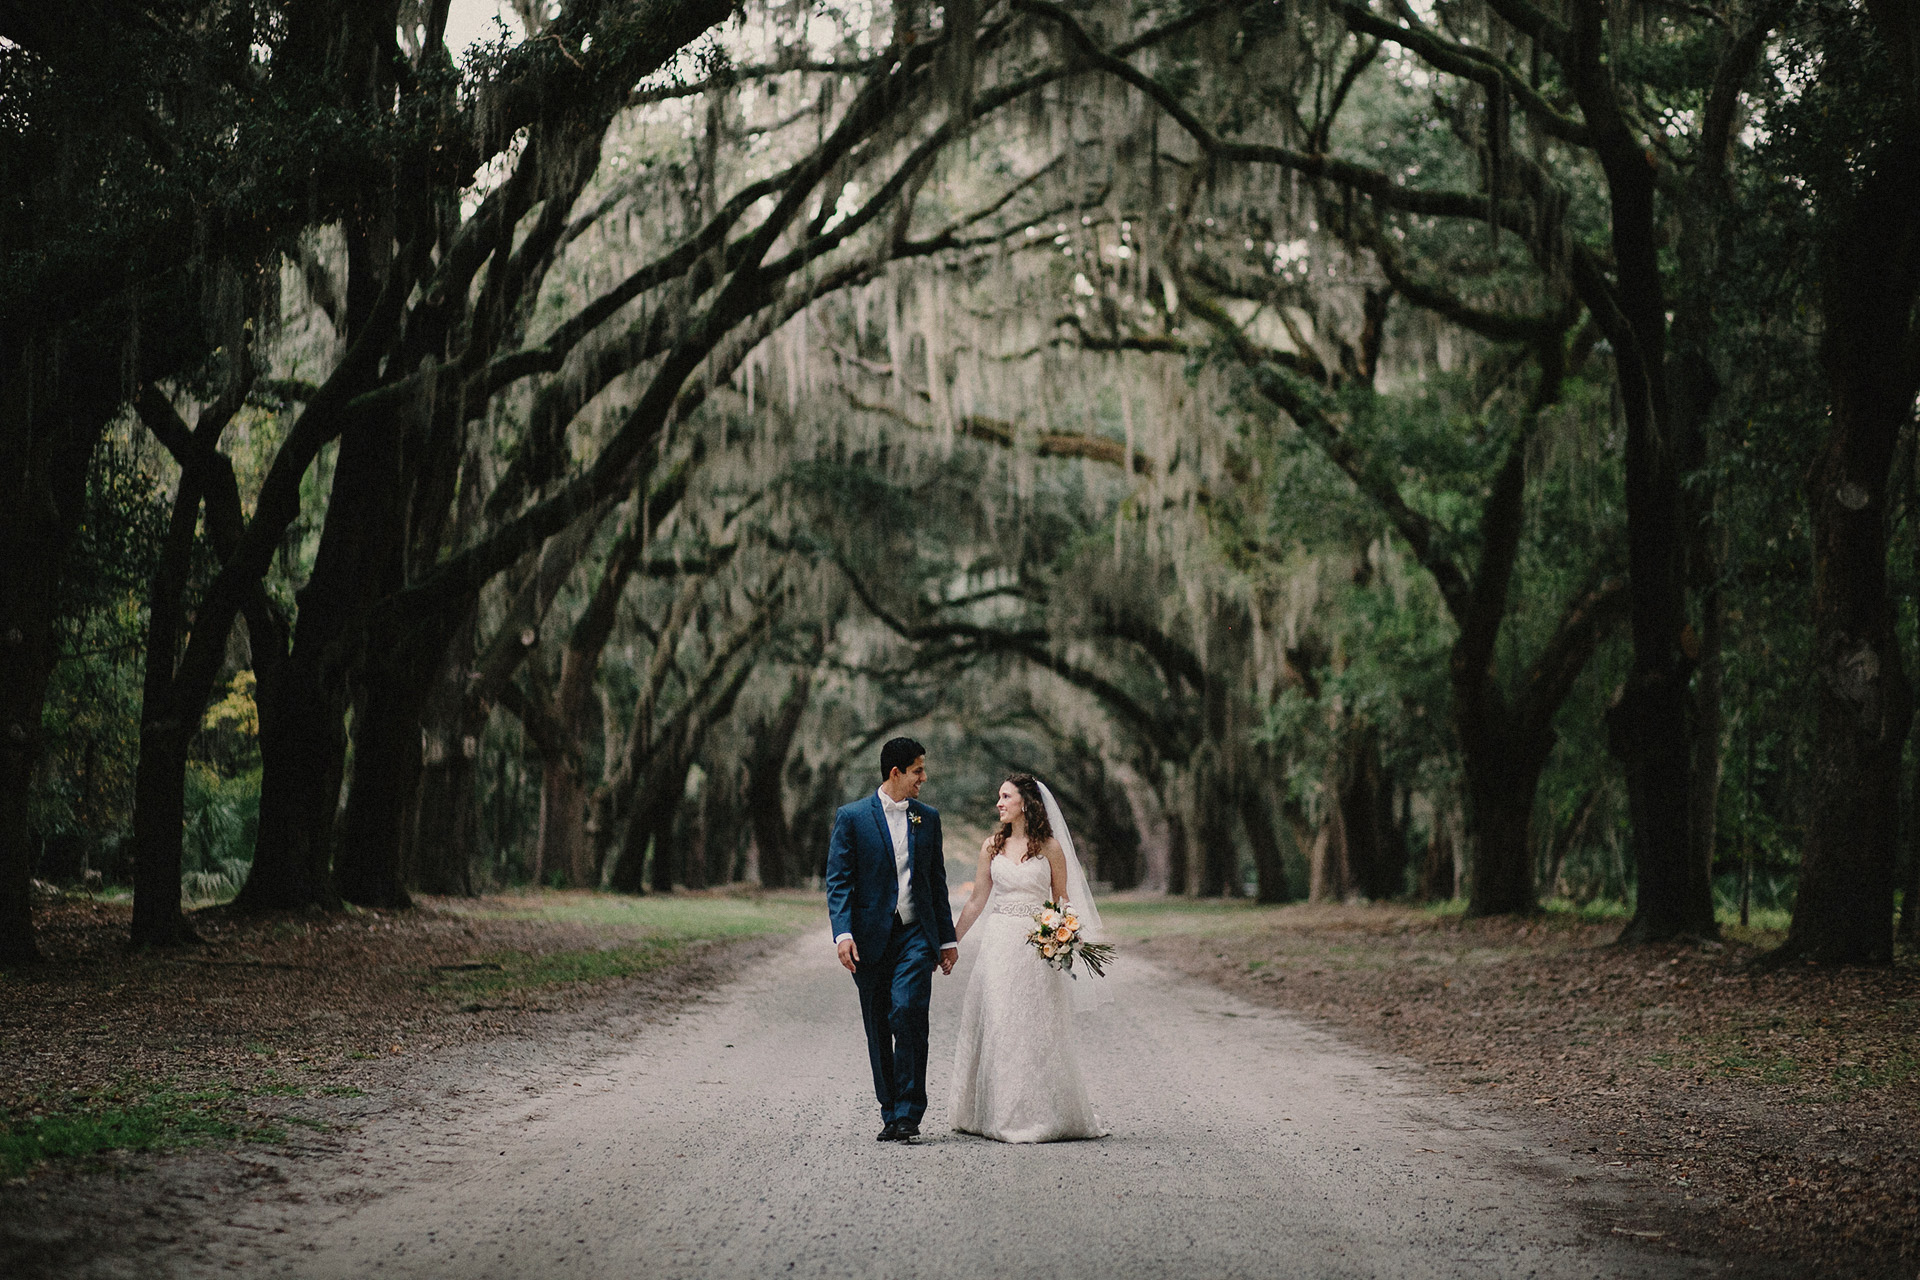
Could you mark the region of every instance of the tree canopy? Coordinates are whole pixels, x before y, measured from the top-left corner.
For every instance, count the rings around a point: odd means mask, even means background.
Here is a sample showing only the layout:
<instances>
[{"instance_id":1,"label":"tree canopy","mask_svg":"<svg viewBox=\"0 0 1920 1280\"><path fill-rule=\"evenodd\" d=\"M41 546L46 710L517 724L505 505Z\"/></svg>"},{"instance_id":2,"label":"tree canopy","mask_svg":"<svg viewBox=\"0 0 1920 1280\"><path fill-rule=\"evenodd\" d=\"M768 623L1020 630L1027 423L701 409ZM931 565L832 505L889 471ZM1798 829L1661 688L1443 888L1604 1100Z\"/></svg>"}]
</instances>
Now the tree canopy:
<instances>
[{"instance_id":1,"label":"tree canopy","mask_svg":"<svg viewBox=\"0 0 1920 1280\"><path fill-rule=\"evenodd\" d=\"M1793 905L1787 956L1882 963L1920 926L1909 788L1920 290L1920 61L1913 4L1269 1L835 6L690 0L518 0L497 41L450 49L448 0L172 0L73 19L1 4L0 631L5 637L0 949L30 956L29 879L95 872L135 887L135 942L163 946L192 935L182 902L236 894L243 910L387 904L518 880L649 891L816 875L833 807L869 785L878 742L906 730L931 746L952 804L979 810L1006 768L1046 773L1105 883L1201 895L1466 898L1475 914L1526 913L1548 898L1631 900L1630 940L1713 935L1725 910Z\"/></svg>"}]
</instances>

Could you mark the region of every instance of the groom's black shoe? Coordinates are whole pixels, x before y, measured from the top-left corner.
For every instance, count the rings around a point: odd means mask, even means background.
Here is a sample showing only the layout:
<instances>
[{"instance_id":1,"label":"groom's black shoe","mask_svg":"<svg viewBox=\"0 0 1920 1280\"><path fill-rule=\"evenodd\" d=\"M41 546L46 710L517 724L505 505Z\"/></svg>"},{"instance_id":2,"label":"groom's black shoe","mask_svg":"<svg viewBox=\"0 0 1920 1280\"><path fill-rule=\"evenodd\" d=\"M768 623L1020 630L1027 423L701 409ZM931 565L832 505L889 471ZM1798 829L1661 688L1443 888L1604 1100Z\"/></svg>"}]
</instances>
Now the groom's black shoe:
<instances>
[{"instance_id":1,"label":"groom's black shoe","mask_svg":"<svg viewBox=\"0 0 1920 1280\"><path fill-rule=\"evenodd\" d=\"M920 1129L918 1123L910 1120L896 1121L897 1135L897 1140L907 1142L920 1136Z\"/></svg>"},{"instance_id":2,"label":"groom's black shoe","mask_svg":"<svg viewBox=\"0 0 1920 1280\"><path fill-rule=\"evenodd\" d=\"M881 1132L877 1136L876 1140L884 1142L905 1140L907 1136L902 1127L903 1122L897 1121L888 1121Z\"/></svg>"}]
</instances>

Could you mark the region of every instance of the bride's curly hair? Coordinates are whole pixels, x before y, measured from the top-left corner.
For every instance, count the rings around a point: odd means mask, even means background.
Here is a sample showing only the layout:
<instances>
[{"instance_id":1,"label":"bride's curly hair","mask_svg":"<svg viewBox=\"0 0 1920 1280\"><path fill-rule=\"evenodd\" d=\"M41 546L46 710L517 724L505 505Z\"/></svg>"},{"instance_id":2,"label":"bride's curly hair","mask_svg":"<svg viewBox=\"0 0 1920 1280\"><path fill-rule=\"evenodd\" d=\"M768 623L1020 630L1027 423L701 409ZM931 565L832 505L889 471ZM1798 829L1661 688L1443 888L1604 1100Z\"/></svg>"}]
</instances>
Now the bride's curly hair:
<instances>
[{"instance_id":1,"label":"bride's curly hair","mask_svg":"<svg viewBox=\"0 0 1920 1280\"><path fill-rule=\"evenodd\" d=\"M1028 837L1026 857L1031 857L1053 835L1037 779L1029 773L1017 772L1007 776L1004 781L1014 785L1022 799ZM991 857L1003 853L1005 844L1012 833L1011 823L1001 825L991 838Z\"/></svg>"}]
</instances>

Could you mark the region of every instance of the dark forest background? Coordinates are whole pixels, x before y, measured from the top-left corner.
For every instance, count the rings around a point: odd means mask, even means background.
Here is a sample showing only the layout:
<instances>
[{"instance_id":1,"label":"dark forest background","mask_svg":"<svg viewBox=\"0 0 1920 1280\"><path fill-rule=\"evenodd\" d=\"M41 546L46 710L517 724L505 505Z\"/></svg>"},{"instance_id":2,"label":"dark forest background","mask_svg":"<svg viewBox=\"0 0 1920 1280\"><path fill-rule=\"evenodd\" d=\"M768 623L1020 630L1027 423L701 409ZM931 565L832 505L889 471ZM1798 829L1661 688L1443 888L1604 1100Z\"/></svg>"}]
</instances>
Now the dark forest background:
<instances>
[{"instance_id":1,"label":"dark forest background","mask_svg":"<svg viewBox=\"0 0 1920 1280\"><path fill-rule=\"evenodd\" d=\"M192 905L329 910L532 882L647 894L738 883L800 887L819 872L832 808L875 784L878 743L904 731L930 746L932 799L977 839L1004 770L1034 768L1055 786L1102 883L1181 895L1456 900L1478 916L1617 902L1628 941L1711 935L1737 916L1787 924L1781 959L1884 963L1920 933L1911 723L1920 494L1920 7L1907 1L1373 0L806 5L759 0L517 0L492 41L448 47L448 0L85 0L0 11L0 955L31 958L33 880L131 892L136 945L190 940Z\"/></svg>"}]
</instances>

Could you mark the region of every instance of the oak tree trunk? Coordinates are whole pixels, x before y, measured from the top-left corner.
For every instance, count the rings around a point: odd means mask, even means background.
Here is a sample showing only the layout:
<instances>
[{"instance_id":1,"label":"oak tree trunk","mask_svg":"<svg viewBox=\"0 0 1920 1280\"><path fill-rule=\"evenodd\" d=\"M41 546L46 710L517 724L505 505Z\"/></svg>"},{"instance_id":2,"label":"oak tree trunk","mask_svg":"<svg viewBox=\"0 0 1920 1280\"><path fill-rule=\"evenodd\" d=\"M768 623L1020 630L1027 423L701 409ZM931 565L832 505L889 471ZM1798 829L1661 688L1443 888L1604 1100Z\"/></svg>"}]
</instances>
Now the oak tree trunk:
<instances>
[{"instance_id":1,"label":"oak tree trunk","mask_svg":"<svg viewBox=\"0 0 1920 1280\"><path fill-rule=\"evenodd\" d=\"M1353 880L1349 859L1344 806L1340 804L1339 763L1337 757L1330 763L1325 788L1324 815L1308 849L1309 881L1308 900L1314 903L1343 902L1353 893Z\"/></svg>"},{"instance_id":2,"label":"oak tree trunk","mask_svg":"<svg viewBox=\"0 0 1920 1280\"><path fill-rule=\"evenodd\" d=\"M411 814L404 865L410 886L422 892L453 896L471 896L480 891L475 862L480 848L480 818L477 734L459 734L451 738L429 732L429 746L418 771L417 799Z\"/></svg>"},{"instance_id":3,"label":"oak tree trunk","mask_svg":"<svg viewBox=\"0 0 1920 1280\"><path fill-rule=\"evenodd\" d=\"M183 599L202 497L198 476L183 474L172 510L167 540L156 568L150 592L139 753L136 769L134 819L134 908L130 939L136 947L166 946L195 937L180 910L184 820L184 792L189 744L199 716L198 707L182 707L176 696L175 663L186 619Z\"/></svg>"},{"instance_id":4,"label":"oak tree trunk","mask_svg":"<svg viewBox=\"0 0 1920 1280\"><path fill-rule=\"evenodd\" d=\"M754 747L748 758L745 785L745 804L758 854L760 883L767 888L786 888L797 882L797 857L784 800L783 777L793 744L811 697L813 674L811 670L797 671L772 723L755 736Z\"/></svg>"},{"instance_id":5,"label":"oak tree trunk","mask_svg":"<svg viewBox=\"0 0 1920 1280\"><path fill-rule=\"evenodd\" d=\"M259 684L260 740L263 767L259 829L252 872L237 901L247 909L335 908L340 900L332 879L332 838L345 767L348 679L359 662L367 611L381 585L387 583L399 533L394 509L398 480L398 432L390 421L382 420L358 425L343 435L314 574L300 594L293 650L281 671Z\"/></svg>"},{"instance_id":6,"label":"oak tree trunk","mask_svg":"<svg viewBox=\"0 0 1920 1280\"><path fill-rule=\"evenodd\" d=\"M1541 767L1544 762L1511 761L1484 753L1476 757L1462 756L1467 765L1468 819L1472 849L1469 915L1476 916L1531 913L1537 906L1532 860L1531 820Z\"/></svg>"},{"instance_id":7,"label":"oak tree trunk","mask_svg":"<svg viewBox=\"0 0 1920 1280\"><path fill-rule=\"evenodd\" d=\"M1909 819L1906 878L1903 889L1903 905L1898 927L1898 937L1910 947L1920 947L1920 762L1913 773ZM1920 431L1909 433L1915 453L1907 470L1910 550L1914 562L1915 580L1920 582Z\"/></svg>"},{"instance_id":8,"label":"oak tree trunk","mask_svg":"<svg viewBox=\"0 0 1920 1280\"><path fill-rule=\"evenodd\" d=\"M363 907L404 908L411 905L404 881L402 856L421 769L419 698L417 683L394 675L383 663L356 680L352 729L352 770L334 870L340 897Z\"/></svg>"},{"instance_id":9,"label":"oak tree trunk","mask_svg":"<svg viewBox=\"0 0 1920 1280\"><path fill-rule=\"evenodd\" d=\"M6 671L0 678L0 964L22 963L38 957L33 932L30 889L36 851L28 814L31 779L41 746L42 707L54 663L52 568L63 560L66 537L58 521L43 519L31 504L10 499L0 502L0 655Z\"/></svg>"},{"instance_id":10,"label":"oak tree trunk","mask_svg":"<svg viewBox=\"0 0 1920 1280\"><path fill-rule=\"evenodd\" d=\"M1903 892L1903 906L1898 928L1898 935L1909 947L1920 948L1920 766L1917 765L1913 779L1913 818L1909 830L1907 871Z\"/></svg>"},{"instance_id":11,"label":"oak tree trunk","mask_svg":"<svg viewBox=\"0 0 1920 1280\"><path fill-rule=\"evenodd\" d=\"M1862 158L1867 175L1833 220L1821 257L1823 309L1827 327L1821 353L1832 399L1827 439L1807 478L1812 527L1815 723L1810 817L1793 920L1780 958L1877 964L1891 961L1901 757L1912 714L1912 692L1902 666L1887 589L1887 488L1899 432L1912 421L1920 373L1915 305L1920 298L1920 233L1912 214L1920 202L1920 138L1908 131Z\"/></svg>"},{"instance_id":12,"label":"oak tree trunk","mask_svg":"<svg viewBox=\"0 0 1920 1280\"><path fill-rule=\"evenodd\" d=\"M1723 778L1725 738L1723 635L1723 605L1716 587L1702 593L1703 630L1701 659L1696 684L1698 722L1690 782L1689 857L1689 898L1696 898L1703 892L1711 903L1717 839L1718 802Z\"/></svg>"},{"instance_id":13,"label":"oak tree trunk","mask_svg":"<svg viewBox=\"0 0 1920 1280\"><path fill-rule=\"evenodd\" d=\"M409 887L428 893L469 896L478 891L477 869L481 817L478 799L480 745L489 710L470 695L469 676L479 615L470 604L449 635L437 631L432 639L437 660L419 668L418 687L426 692L414 707L410 726L414 756L412 802L405 822L400 862Z\"/></svg>"},{"instance_id":14,"label":"oak tree trunk","mask_svg":"<svg viewBox=\"0 0 1920 1280\"><path fill-rule=\"evenodd\" d=\"M1715 929L1710 890L1691 872L1689 831L1693 733L1683 551L1681 468L1691 445L1671 409L1667 362L1668 318L1655 209L1656 171L1622 107L1609 59L1606 8L1595 0L1581 0L1572 27L1571 87L1585 114L1608 187L1614 279L1606 282L1591 259L1575 264L1575 284L1613 348L1625 434L1624 493L1627 516L1632 667L1608 714L1608 745L1625 767L1637 878L1636 912L1621 941L1651 941L1688 934L1710 936Z\"/></svg>"},{"instance_id":15,"label":"oak tree trunk","mask_svg":"<svg viewBox=\"0 0 1920 1280\"><path fill-rule=\"evenodd\" d=\"M1166 812L1167 892L1185 894L1189 892L1188 879L1189 852L1186 825L1180 813L1170 806Z\"/></svg>"},{"instance_id":16,"label":"oak tree trunk","mask_svg":"<svg viewBox=\"0 0 1920 1280\"><path fill-rule=\"evenodd\" d=\"M1470 694L1455 684L1453 718L1465 783L1467 838L1470 850L1469 865L1468 914L1475 917L1530 913L1538 907L1533 860L1532 822L1538 783L1552 740L1551 735L1528 735L1522 730L1496 690L1484 683Z\"/></svg>"},{"instance_id":17,"label":"oak tree trunk","mask_svg":"<svg viewBox=\"0 0 1920 1280\"><path fill-rule=\"evenodd\" d=\"M38 849L28 816L32 774L41 752L43 703L58 656L55 629L60 573L85 508L88 473L94 449L118 405L125 374L121 349L104 334L48 335L28 307L26 331L10 325L0 329L0 964L27 962L38 957L33 935L30 884Z\"/></svg>"},{"instance_id":18,"label":"oak tree trunk","mask_svg":"<svg viewBox=\"0 0 1920 1280\"><path fill-rule=\"evenodd\" d=\"M1887 449L1877 448L1873 436L1891 437L1908 414L1871 416L1844 402L1835 406L1829 442L1813 473L1810 496L1815 552L1816 719L1810 796L1812 809L1787 950L1793 956L1838 963L1887 963L1892 957L1894 869L1897 852L1901 754L1912 712L1912 694L1903 671L1885 587L1885 542L1881 499L1884 485Z\"/></svg>"},{"instance_id":19,"label":"oak tree trunk","mask_svg":"<svg viewBox=\"0 0 1920 1280\"><path fill-rule=\"evenodd\" d=\"M534 868L536 881L559 870L574 887L589 887L597 880L592 866L594 859L586 829L587 789L572 758L561 753L542 756L542 788Z\"/></svg>"},{"instance_id":20,"label":"oak tree trunk","mask_svg":"<svg viewBox=\"0 0 1920 1280\"><path fill-rule=\"evenodd\" d=\"M339 898L332 881L330 850L344 767L344 689L323 682L298 641L282 670L257 685L262 773L259 827L252 869L235 903L247 910L338 908Z\"/></svg>"},{"instance_id":21,"label":"oak tree trunk","mask_svg":"<svg viewBox=\"0 0 1920 1280\"><path fill-rule=\"evenodd\" d=\"M1405 846L1396 846L1391 809L1391 791L1384 778L1379 755L1377 732L1361 727L1352 732L1341 777L1342 787L1340 796L1352 891L1373 901L1394 898L1403 891L1406 859Z\"/></svg>"},{"instance_id":22,"label":"oak tree trunk","mask_svg":"<svg viewBox=\"0 0 1920 1280\"><path fill-rule=\"evenodd\" d=\"M675 838L676 818L681 805L677 802L684 796L684 774L682 774L681 792L670 803L663 793L644 806L643 812L646 819L652 851L648 869L649 887L653 893L671 893L676 884L686 884L685 850Z\"/></svg>"},{"instance_id":23,"label":"oak tree trunk","mask_svg":"<svg viewBox=\"0 0 1920 1280\"><path fill-rule=\"evenodd\" d=\"M1416 891L1416 900L1423 902L1450 900L1456 894L1455 855L1448 823L1437 811L1424 855L1419 881Z\"/></svg>"},{"instance_id":24,"label":"oak tree trunk","mask_svg":"<svg viewBox=\"0 0 1920 1280\"><path fill-rule=\"evenodd\" d=\"M1242 794L1241 815L1252 848L1257 874L1256 901L1265 904L1276 904L1292 901L1293 897L1287 880L1279 831L1266 798L1250 787Z\"/></svg>"}]
</instances>

